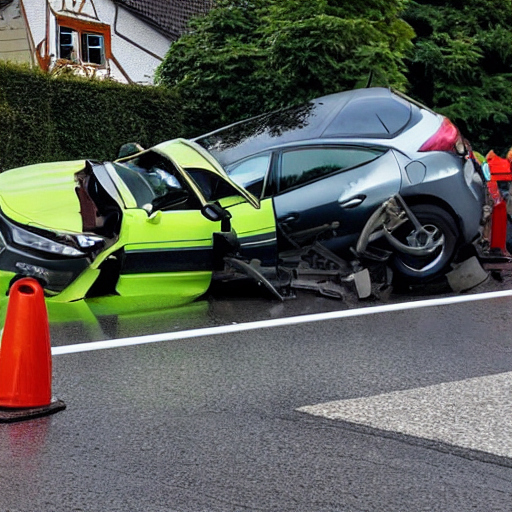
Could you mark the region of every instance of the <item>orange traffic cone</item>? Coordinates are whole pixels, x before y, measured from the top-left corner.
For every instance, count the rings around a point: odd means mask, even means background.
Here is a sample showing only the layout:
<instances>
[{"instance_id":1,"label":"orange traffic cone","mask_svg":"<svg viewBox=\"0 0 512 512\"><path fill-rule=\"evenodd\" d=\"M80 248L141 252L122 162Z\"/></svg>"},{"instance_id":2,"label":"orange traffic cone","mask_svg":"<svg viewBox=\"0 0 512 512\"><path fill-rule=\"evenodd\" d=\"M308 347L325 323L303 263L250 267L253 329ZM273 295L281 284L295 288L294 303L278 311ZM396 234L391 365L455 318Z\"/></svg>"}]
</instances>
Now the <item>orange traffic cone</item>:
<instances>
[{"instance_id":1,"label":"orange traffic cone","mask_svg":"<svg viewBox=\"0 0 512 512\"><path fill-rule=\"evenodd\" d=\"M15 282L10 291L6 320L0 346L0 422L9 422L38 417L56 412L65 408L65 404L59 400L52 400L51 391L52 365L48 319L43 290L38 281L32 278L24 278Z\"/></svg>"}]
</instances>

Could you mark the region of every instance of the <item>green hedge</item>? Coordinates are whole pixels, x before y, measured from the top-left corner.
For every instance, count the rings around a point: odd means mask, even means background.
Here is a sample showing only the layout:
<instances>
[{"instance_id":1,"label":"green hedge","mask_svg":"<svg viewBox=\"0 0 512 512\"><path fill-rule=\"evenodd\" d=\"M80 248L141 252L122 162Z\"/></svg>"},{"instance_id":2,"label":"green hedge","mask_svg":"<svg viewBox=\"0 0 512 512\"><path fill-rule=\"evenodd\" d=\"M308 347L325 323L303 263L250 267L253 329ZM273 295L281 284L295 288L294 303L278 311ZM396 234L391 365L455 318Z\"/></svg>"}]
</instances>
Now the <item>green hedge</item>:
<instances>
[{"instance_id":1,"label":"green hedge","mask_svg":"<svg viewBox=\"0 0 512 512\"><path fill-rule=\"evenodd\" d=\"M73 76L54 77L35 69L0 61L0 171L39 162L87 158L101 160L115 158L118 147L127 142L139 142L144 148L175 137L187 135L184 125L181 104L176 94L162 88L136 85L124 85L109 81L92 80Z\"/></svg>"}]
</instances>

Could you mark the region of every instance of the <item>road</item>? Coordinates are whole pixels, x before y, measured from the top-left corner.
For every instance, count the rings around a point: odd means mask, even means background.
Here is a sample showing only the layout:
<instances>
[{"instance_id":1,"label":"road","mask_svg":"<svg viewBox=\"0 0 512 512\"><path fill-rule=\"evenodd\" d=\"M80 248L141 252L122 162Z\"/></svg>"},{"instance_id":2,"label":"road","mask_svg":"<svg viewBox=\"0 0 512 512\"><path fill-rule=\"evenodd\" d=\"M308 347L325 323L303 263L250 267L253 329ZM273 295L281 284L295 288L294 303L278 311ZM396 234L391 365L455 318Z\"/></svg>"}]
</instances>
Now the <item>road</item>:
<instances>
[{"instance_id":1,"label":"road","mask_svg":"<svg viewBox=\"0 0 512 512\"><path fill-rule=\"evenodd\" d=\"M295 512L384 511L511 511L512 496L512 342L509 325L512 296L509 283L490 280L471 292L478 295L505 291L504 296L479 295L467 302L468 295L391 297L387 304L365 303L351 305L306 294L284 304L261 297L239 296L214 297L178 311L103 317L96 322L79 311L74 322L58 322L59 314L50 312L53 355L53 391L68 407L55 415L26 422L0 425L1 512L63 511L227 512L258 511ZM150 343L142 336L135 345L110 348L90 342L169 332ZM305 322L276 323L300 315L313 315ZM70 346L78 344L88 351L67 353ZM245 322L259 322L246 329ZM399 306L414 300L414 306Z\"/></svg>"}]
</instances>

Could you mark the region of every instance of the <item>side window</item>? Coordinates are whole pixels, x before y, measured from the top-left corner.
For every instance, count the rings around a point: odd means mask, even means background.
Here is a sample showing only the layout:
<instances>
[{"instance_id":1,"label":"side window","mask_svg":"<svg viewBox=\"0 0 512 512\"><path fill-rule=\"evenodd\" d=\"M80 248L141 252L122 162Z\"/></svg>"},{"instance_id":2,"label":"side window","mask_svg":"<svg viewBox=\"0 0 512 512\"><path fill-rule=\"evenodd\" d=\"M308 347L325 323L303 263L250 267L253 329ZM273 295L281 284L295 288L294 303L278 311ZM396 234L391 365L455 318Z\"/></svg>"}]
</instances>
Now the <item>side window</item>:
<instances>
[{"instance_id":1,"label":"side window","mask_svg":"<svg viewBox=\"0 0 512 512\"><path fill-rule=\"evenodd\" d=\"M229 196L238 195L238 192L227 182L223 178L219 177L207 170L199 168L186 168L185 171L193 180L200 190L206 201L214 201Z\"/></svg>"},{"instance_id":2,"label":"side window","mask_svg":"<svg viewBox=\"0 0 512 512\"><path fill-rule=\"evenodd\" d=\"M151 204L154 210L159 209L164 211L178 209L199 209L201 205L197 197L186 184L183 178L171 162L154 152L148 151L134 158L124 160L113 164L118 175L126 184L136 201L139 208L144 208L147 204Z\"/></svg>"},{"instance_id":3,"label":"side window","mask_svg":"<svg viewBox=\"0 0 512 512\"><path fill-rule=\"evenodd\" d=\"M229 176L233 181L242 186L257 197L261 197L263 190L264 181L268 171L271 158L271 153L268 154L260 155L228 166L226 170Z\"/></svg>"},{"instance_id":4,"label":"side window","mask_svg":"<svg viewBox=\"0 0 512 512\"><path fill-rule=\"evenodd\" d=\"M279 193L297 186L305 184L331 174L349 169L369 162L377 158L385 152L383 150L377 149L349 147L343 148L332 148L322 147L287 151L282 154L281 163L281 170L279 180Z\"/></svg>"}]
</instances>

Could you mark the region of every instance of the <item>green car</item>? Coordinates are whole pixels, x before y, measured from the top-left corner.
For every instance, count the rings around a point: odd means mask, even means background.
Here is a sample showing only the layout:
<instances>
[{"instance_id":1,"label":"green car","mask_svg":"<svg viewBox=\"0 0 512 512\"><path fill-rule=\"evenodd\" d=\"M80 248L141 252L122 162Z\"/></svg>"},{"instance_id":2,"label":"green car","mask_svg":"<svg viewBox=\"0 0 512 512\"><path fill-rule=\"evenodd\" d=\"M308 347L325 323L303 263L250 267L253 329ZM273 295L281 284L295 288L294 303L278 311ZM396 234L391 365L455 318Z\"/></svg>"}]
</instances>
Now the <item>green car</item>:
<instances>
[{"instance_id":1,"label":"green car","mask_svg":"<svg viewBox=\"0 0 512 512\"><path fill-rule=\"evenodd\" d=\"M261 201L230 179L215 159L196 143L182 139L175 139L112 162L75 161L37 164L0 173L0 293L5 296L16 279L29 276L40 280L49 301L68 302L90 297L117 295L128 297L163 296L177 305L191 301L208 291L214 270L222 270L225 256L237 251L249 259L254 258L270 263L276 259L276 225L271 199Z\"/></svg>"}]
</instances>

